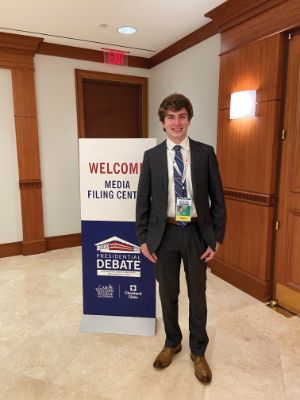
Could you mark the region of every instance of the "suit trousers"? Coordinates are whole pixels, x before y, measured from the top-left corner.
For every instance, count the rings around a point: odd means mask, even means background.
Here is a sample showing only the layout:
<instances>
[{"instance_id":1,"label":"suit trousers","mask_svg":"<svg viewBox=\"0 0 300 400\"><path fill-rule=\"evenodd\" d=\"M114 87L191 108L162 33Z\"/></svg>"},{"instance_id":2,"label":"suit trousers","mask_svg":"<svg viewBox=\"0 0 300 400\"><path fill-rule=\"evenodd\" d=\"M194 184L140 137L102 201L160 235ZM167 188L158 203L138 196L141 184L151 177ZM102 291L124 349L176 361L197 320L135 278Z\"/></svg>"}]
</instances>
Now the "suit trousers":
<instances>
[{"instance_id":1,"label":"suit trousers","mask_svg":"<svg viewBox=\"0 0 300 400\"><path fill-rule=\"evenodd\" d=\"M162 308L163 319L166 336L165 347L174 347L182 341L182 334L178 320L178 300L180 289L180 269L181 261L183 261L189 300L189 341L191 352L196 355L204 355L209 340L206 331L207 312L206 299L206 272L207 266L205 262L200 259L207 246L202 238L197 223L190 223L183 227L172 224L167 224L162 241L156 253L158 258L155 268L155 275L159 285L159 291Z\"/></svg>"}]
</instances>

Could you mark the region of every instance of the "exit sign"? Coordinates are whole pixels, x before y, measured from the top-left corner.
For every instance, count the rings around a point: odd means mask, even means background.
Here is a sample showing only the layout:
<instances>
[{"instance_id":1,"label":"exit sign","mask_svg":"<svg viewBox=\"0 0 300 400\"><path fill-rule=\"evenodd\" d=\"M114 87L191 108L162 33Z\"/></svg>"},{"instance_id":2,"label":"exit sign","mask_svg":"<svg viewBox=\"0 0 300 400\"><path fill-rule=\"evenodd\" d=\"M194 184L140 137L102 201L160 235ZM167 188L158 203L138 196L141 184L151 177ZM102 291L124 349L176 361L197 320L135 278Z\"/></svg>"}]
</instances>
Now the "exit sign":
<instances>
[{"instance_id":1,"label":"exit sign","mask_svg":"<svg viewBox=\"0 0 300 400\"><path fill-rule=\"evenodd\" d=\"M109 49L104 51L104 63L109 64L125 66L129 65L128 64L128 57L126 53L122 51Z\"/></svg>"}]
</instances>

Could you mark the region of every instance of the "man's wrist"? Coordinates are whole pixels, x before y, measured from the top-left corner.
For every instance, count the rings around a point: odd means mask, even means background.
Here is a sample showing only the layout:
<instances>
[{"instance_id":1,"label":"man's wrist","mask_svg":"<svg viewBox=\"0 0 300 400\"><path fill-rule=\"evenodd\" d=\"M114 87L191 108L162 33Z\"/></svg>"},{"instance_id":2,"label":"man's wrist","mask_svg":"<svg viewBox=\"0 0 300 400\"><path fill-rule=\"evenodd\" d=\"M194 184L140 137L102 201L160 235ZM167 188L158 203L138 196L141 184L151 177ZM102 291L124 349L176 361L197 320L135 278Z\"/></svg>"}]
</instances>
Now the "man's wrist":
<instances>
[{"instance_id":1,"label":"man's wrist","mask_svg":"<svg viewBox=\"0 0 300 400\"><path fill-rule=\"evenodd\" d=\"M211 248L213 252L216 252L220 244L217 240L216 243L216 244L214 248Z\"/></svg>"}]
</instances>

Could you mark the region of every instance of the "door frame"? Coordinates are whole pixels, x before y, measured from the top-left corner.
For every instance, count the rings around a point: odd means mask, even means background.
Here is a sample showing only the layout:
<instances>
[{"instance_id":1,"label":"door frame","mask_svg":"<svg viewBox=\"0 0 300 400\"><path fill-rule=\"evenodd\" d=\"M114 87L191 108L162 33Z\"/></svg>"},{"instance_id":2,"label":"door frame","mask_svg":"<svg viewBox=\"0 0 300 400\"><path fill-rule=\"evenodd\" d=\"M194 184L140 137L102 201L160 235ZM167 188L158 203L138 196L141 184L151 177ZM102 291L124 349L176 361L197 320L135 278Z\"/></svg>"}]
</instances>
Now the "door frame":
<instances>
[{"instance_id":1,"label":"door frame","mask_svg":"<svg viewBox=\"0 0 300 400\"><path fill-rule=\"evenodd\" d=\"M140 108L141 116L141 138L148 138L148 79L149 78L129 75L123 75L103 72L75 69L76 93L77 116L78 132L78 138L85 138L86 136L85 132L84 111L83 84L84 80L97 81L125 84L131 84L139 86L141 91L141 110Z\"/></svg>"},{"instance_id":2,"label":"door frame","mask_svg":"<svg viewBox=\"0 0 300 400\"><path fill-rule=\"evenodd\" d=\"M285 191L287 183L290 179L290 174L286 175L283 157L287 160L288 155L283 147L288 145L282 139L279 147L277 180L277 193L276 222L277 226L274 244L273 281L273 299L282 307L297 314L300 312L300 292L285 282L287 272L286 267L287 260L285 260L285 267L282 266L285 258L288 256L287 250L288 242L288 232L290 221L285 211ZM282 106L281 123L281 127L286 131L288 136L291 130L296 128L291 126L291 116L289 113L291 98L286 97L291 95L287 90L287 82L290 78L290 67L288 64L289 60L291 42L287 40L284 74L284 92ZM289 33L294 37L300 35L300 28L286 32L286 38ZM294 210L292 206L290 212L299 214L299 210ZM299 114L295 113L295 119L300 119ZM287 136L287 141L292 139ZM299 85L297 85L297 92L299 89ZM296 124L296 120L292 123Z\"/></svg>"}]
</instances>

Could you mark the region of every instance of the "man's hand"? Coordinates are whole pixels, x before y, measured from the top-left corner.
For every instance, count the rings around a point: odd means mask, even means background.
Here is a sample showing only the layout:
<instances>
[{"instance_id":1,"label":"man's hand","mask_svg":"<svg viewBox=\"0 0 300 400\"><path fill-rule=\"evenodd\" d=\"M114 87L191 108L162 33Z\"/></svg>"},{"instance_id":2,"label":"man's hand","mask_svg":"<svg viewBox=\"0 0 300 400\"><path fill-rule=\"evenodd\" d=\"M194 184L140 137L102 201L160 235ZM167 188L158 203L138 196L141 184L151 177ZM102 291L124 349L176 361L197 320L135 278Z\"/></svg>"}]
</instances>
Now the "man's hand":
<instances>
[{"instance_id":1,"label":"man's hand","mask_svg":"<svg viewBox=\"0 0 300 400\"><path fill-rule=\"evenodd\" d=\"M214 257L218 249L220 243L216 242L216 251L213 251L208 245L208 247L205 252L201 255L200 259L205 261L206 262L211 261Z\"/></svg>"},{"instance_id":2,"label":"man's hand","mask_svg":"<svg viewBox=\"0 0 300 400\"><path fill-rule=\"evenodd\" d=\"M155 253L153 253L151 254L148 249L148 247L146 243L143 243L140 247L141 250L143 255L147 258L150 262L155 263L157 262L157 257Z\"/></svg>"}]
</instances>

